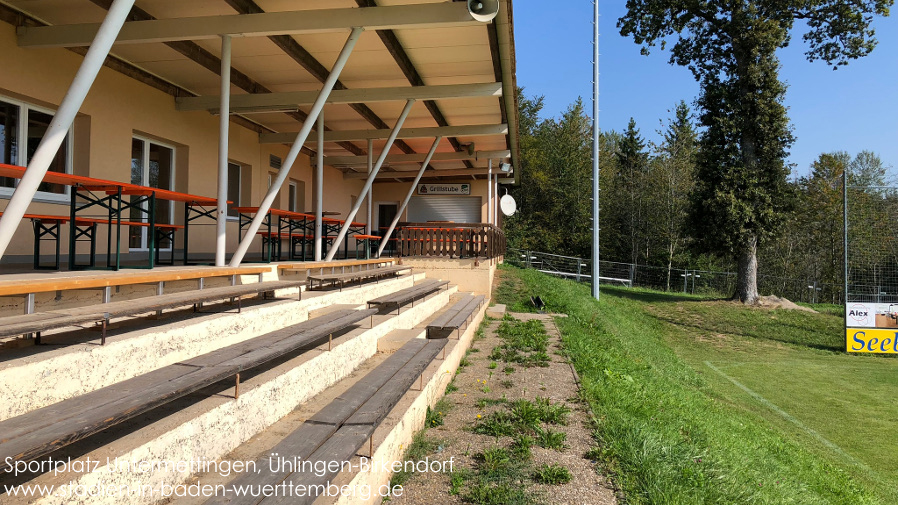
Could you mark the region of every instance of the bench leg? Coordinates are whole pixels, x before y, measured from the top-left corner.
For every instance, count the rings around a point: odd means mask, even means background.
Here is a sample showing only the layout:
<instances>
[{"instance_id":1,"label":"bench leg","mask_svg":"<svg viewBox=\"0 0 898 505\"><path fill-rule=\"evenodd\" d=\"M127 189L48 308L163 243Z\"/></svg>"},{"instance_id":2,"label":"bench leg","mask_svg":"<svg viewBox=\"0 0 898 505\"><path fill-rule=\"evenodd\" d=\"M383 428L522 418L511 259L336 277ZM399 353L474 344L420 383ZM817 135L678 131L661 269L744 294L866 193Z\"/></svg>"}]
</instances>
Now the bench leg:
<instances>
[{"instance_id":1,"label":"bench leg","mask_svg":"<svg viewBox=\"0 0 898 505\"><path fill-rule=\"evenodd\" d=\"M239 397L240 376L239 372L236 375L235 391L234 396L235 400L240 398Z\"/></svg>"},{"instance_id":2,"label":"bench leg","mask_svg":"<svg viewBox=\"0 0 898 505\"><path fill-rule=\"evenodd\" d=\"M332 334L329 334L328 341L328 350L329 352L332 351Z\"/></svg>"},{"instance_id":3,"label":"bench leg","mask_svg":"<svg viewBox=\"0 0 898 505\"><path fill-rule=\"evenodd\" d=\"M102 324L101 342L101 346L106 344L106 340L107 330L109 318L108 320L108 317L103 319Z\"/></svg>"}]
</instances>

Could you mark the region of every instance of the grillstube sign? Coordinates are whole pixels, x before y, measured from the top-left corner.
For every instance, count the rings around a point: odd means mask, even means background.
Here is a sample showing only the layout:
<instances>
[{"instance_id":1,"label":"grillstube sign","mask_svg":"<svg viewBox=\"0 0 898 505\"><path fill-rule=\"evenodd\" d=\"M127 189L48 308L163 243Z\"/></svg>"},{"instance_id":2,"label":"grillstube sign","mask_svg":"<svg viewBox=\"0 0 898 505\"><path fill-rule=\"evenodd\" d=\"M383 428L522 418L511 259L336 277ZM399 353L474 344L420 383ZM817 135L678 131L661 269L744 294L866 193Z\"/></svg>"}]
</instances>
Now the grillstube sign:
<instances>
[{"instance_id":1,"label":"grillstube sign","mask_svg":"<svg viewBox=\"0 0 898 505\"><path fill-rule=\"evenodd\" d=\"M418 195L471 195L471 184L419 184L417 192Z\"/></svg>"}]
</instances>

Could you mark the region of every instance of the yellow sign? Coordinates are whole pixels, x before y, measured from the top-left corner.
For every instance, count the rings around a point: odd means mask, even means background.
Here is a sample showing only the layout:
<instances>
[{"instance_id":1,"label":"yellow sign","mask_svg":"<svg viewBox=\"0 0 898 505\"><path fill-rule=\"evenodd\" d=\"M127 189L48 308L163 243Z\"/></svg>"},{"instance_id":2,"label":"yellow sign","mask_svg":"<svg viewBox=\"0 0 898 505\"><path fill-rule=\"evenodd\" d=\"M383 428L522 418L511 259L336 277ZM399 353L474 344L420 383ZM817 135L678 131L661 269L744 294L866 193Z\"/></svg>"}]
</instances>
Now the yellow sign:
<instances>
[{"instance_id":1,"label":"yellow sign","mask_svg":"<svg viewBox=\"0 0 898 505\"><path fill-rule=\"evenodd\" d=\"M852 328L848 328L846 336L846 349L848 352L890 354L898 354L898 332L894 329Z\"/></svg>"}]
</instances>

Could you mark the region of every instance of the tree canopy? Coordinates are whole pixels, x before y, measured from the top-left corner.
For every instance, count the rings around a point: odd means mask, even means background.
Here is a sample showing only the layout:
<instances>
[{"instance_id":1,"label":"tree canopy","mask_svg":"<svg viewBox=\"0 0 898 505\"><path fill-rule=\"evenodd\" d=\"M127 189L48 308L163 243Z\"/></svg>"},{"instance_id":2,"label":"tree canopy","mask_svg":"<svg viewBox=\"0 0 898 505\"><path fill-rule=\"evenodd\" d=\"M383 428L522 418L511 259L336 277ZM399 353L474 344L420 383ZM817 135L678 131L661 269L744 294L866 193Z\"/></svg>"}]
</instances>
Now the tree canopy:
<instances>
[{"instance_id":1,"label":"tree canopy","mask_svg":"<svg viewBox=\"0 0 898 505\"><path fill-rule=\"evenodd\" d=\"M657 44L663 49L672 41L670 62L690 69L701 87L699 120L703 128L697 162L696 190L693 194L691 212L696 234L710 251L733 256L738 266L736 298L751 304L757 299L757 248L776 236L790 201L786 158L793 139L784 104L786 89L778 75L780 64L775 51L789 45L795 22L804 21L808 28L803 37L808 46L807 57L811 60L819 59L837 67L870 53L876 45L872 22L875 15L887 16L893 0L852 1L832 0L709 0L699 1L667 0L627 0L628 13L617 22L622 35L631 36L646 54Z\"/></svg>"}]
</instances>

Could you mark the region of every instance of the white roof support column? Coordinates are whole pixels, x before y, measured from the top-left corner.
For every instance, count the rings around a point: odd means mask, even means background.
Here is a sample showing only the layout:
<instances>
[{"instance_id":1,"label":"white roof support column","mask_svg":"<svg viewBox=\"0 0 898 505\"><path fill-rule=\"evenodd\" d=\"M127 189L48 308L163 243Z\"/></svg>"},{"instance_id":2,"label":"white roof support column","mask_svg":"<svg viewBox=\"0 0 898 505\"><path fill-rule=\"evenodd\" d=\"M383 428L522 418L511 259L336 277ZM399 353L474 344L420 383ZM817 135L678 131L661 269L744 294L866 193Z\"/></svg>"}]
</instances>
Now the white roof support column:
<instances>
[{"instance_id":1,"label":"white roof support column","mask_svg":"<svg viewBox=\"0 0 898 505\"><path fill-rule=\"evenodd\" d=\"M367 208L366 231L367 236L372 234L372 206L373 208L372 195L373 191L369 191L367 198ZM373 139L368 139L367 146L368 163L367 170L368 176L370 177L373 167Z\"/></svg>"},{"instance_id":2,"label":"white roof support column","mask_svg":"<svg viewBox=\"0 0 898 505\"><path fill-rule=\"evenodd\" d=\"M488 162L488 174L487 187L488 191L487 200L487 222L491 224L493 223L493 206L492 179L492 175L493 161L491 158Z\"/></svg>"},{"instance_id":3,"label":"white roof support column","mask_svg":"<svg viewBox=\"0 0 898 505\"><path fill-rule=\"evenodd\" d=\"M397 137L401 128L410 112L415 100L408 100L393 129L374 167L352 209L347 217L345 222L330 249L325 260L332 261L335 255L346 236L353 220L361 206L364 200L363 199L369 192L374 182L379 171L386 159L390 149Z\"/></svg>"},{"instance_id":4,"label":"white roof support column","mask_svg":"<svg viewBox=\"0 0 898 505\"><path fill-rule=\"evenodd\" d=\"M222 35L221 40L221 75L219 151L219 162L217 204L216 240L215 266L222 266L226 265L226 245L228 178L228 159L229 137L231 69L231 35ZM185 261L187 252L185 248Z\"/></svg>"},{"instance_id":5,"label":"white roof support column","mask_svg":"<svg viewBox=\"0 0 898 505\"><path fill-rule=\"evenodd\" d=\"M240 265L244 257L281 187L288 176L290 171L311 131L312 126L322 111L325 101L332 90L354 47L364 29L356 26L352 31L345 44L321 90L318 98L313 105L309 112L308 117L297 136L275 180L260 204L260 208L252 220L244 238L230 261L230 266L235 267ZM324 184L319 179L318 184Z\"/></svg>"},{"instance_id":6,"label":"white roof support column","mask_svg":"<svg viewBox=\"0 0 898 505\"><path fill-rule=\"evenodd\" d=\"M0 257L1 259L57 152L66 137L81 106L107 56L133 5L135 0L114 0L69 88L30 162L23 177L16 188L0 220Z\"/></svg>"},{"instance_id":7,"label":"white roof support column","mask_svg":"<svg viewBox=\"0 0 898 505\"><path fill-rule=\"evenodd\" d=\"M499 174L497 173L494 177L494 188L493 195L494 193L493 210L493 220L491 224L498 226L499 200L498 190L499 188Z\"/></svg>"},{"instance_id":8,"label":"white roof support column","mask_svg":"<svg viewBox=\"0 0 898 505\"><path fill-rule=\"evenodd\" d=\"M317 145L315 189L315 212L314 235L314 261L320 261L322 257L323 207L323 188L324 166L324 112L323 110L318 114L317 134Z\"/></svg>"},{"instance_id":9,"label":"white roof support column","mask_svg":"<svg viewBox=\"0 0 898 505\"><path fill-rule=\"evenodd\" d=\"M409 191L397 212L389 228L382 238L377 254L379 259L402 215L414 194L414 192L440 142L443 137L437 136L434 141L427 156L410 187Z\"/></svg>"}]
</instances>

